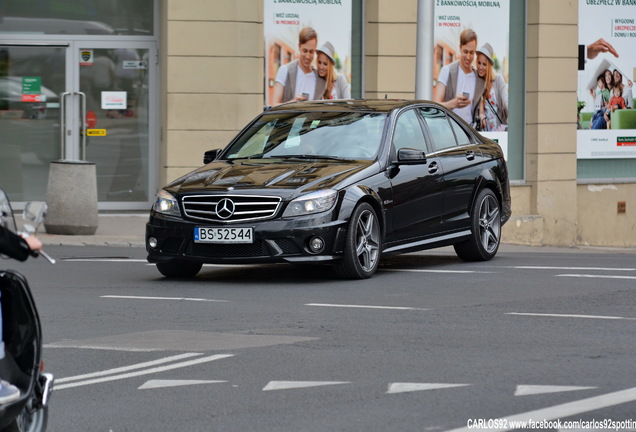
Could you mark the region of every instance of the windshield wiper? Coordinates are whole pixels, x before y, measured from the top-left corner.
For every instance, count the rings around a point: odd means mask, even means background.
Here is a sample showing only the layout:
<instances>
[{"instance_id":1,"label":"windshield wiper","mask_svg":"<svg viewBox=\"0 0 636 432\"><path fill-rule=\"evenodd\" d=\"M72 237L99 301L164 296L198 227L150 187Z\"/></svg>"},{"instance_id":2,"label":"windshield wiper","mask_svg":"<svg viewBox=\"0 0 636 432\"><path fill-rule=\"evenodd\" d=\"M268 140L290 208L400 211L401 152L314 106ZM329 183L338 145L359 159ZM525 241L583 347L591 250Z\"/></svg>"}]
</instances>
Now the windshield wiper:
<instances>
[{"instance_id":1,"label":"windshield wiper","mask_svg":"<svg viewBox=\"0 0 636 432\"><path fill-rule=\"evenodd\" d=\"M307 160L314 159L337 160L339 161L348 159L344 158L335 156L319 155L300 155L302 154L294 155L290 155L284 154L286 155L275 155L264 157L269 158L292 159L300 159Z\"/></svg>"}]
</instances>

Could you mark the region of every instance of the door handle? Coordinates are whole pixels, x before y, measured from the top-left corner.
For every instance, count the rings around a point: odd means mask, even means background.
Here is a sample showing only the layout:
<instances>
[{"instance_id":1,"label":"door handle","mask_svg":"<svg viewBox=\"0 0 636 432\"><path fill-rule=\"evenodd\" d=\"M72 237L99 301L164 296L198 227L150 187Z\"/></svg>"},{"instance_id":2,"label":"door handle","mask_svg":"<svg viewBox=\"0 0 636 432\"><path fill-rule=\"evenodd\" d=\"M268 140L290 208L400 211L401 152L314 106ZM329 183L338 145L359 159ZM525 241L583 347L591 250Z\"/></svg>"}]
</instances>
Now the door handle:
<instances>
[{"instance_id":1,"label":"door handle","mask_svg":"<svg viewBox=\"0 0 636 432\"><path fill-rule=\"evenodd\" d=\"M475 152L470 150L466 152L466 159L471 161L475 159Z\"/></svg>"},{"instance_id":2,"label":"door handle","mask_svg":"<svg viewBox=\"0 0 636 432\"><path fill-rule=\"evenodd\" d=\"M439 168L437 162L431 162L428 167L428 172L431 174L433 174L437 172Z\"/></svg>"}]
</instances>

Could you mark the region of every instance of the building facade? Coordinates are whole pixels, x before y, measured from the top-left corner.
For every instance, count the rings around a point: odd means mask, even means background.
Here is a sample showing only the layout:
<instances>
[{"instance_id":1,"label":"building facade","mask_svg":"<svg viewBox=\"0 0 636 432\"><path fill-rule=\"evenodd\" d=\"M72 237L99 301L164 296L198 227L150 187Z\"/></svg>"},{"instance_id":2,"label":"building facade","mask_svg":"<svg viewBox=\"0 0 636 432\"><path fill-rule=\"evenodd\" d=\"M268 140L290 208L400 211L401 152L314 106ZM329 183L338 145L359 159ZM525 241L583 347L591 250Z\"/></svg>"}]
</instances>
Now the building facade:
<instances>
[{"instance_id":1,"label":"building facade","mask_svg":"<svg viewBox=\"0 0 636 432\"><path fill-rule=\"evenodd\" d=\"M98 108L92 129L107 129L118 156L97 149L104 142L89 136L87 156L104 161L110 168L103 171L104 190L100 198L101 209L146 209L158 187L201 165L204 151L225 146L247 122L263 110L267 90L264 0L156 0L151 16L143 21L151 30L116 36L83 36L70 44L80 57L82 48L94 65L101 56L117 61L117 56L127 55L129 78L119 77L129 99L109 118L101 118ZM622 175L613 175L612 161L597 170L593 162L577 159L577 119L573 109L577 99L579 28L579 0L513 0L516 15L511 14L511 58L516 56L516 82L509 85L517 123L509 138L517 150L511 161L513 219L504 227L503 242L534 245L636 247L636 159L618 161ZM353 0L353 96L368 98L415 98L418 16L418 0ZM0 45L23 46L26 40L12 33L10 38L3 36ZM80 66L79 75L97 75L86 66ZM69 42L58 34L53 38L60 46ZM20 150L12 150L1 157L20 156ZM43 41L29 37L26 42L32 45ZM6 164L3 170L16 169L14 164ZM82 59L67 60L71 67ZM99 108L99 101L87 104ZM81 153L81 143L74 152ZM100 81L92 76L93 85Z\"/></svg>"}]
</instances>

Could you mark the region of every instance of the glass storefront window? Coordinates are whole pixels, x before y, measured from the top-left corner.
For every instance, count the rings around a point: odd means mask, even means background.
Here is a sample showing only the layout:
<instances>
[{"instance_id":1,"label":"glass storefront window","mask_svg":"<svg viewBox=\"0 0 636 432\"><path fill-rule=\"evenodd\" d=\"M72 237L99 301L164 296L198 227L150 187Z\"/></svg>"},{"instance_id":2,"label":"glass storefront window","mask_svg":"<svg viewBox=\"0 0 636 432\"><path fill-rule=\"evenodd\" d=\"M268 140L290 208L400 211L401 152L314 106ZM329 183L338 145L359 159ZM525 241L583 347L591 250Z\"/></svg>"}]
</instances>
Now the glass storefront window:
<instances>
[{"instance_id":1,"label":"glass storefront window","mask_svg":"<svg viewBox=\"0 0 636 432\"><path fill-rule=\"evenodd\" d=\"M153 10L153 3L146 0L121 0L99 1L73 0L3 0L0 4L0 34L47 34L88 35L120 35L153 36L155 32L153 17L149 10Z\"/></svg>"},{"instance_id":2,"label":"glass storefront window","mask_svg":"<svg viewBox=\"0 0 636 432\"><path fill-rule=\"evenodd\" d=\"M65 89L65 48L53 46L47 47L0 47L0 135L1 139L0 154L0 184L14 201L25 201L31 199L44 200L50 160L60 159L60 95Z\"/></svg>"}]
</instances>

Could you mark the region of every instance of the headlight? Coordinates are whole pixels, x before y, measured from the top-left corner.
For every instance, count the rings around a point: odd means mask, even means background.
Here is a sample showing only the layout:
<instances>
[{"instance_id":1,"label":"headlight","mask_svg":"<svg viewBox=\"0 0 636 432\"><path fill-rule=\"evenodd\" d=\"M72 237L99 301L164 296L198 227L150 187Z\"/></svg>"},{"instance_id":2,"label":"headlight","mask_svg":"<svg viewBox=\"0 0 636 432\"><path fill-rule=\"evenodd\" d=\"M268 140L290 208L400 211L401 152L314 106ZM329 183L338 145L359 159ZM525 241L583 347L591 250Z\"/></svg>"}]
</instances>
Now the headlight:
<instances>
[{"instance_id":1,"label":"headlight","mask_svg":"<svg viewBox=\"0 0 636 432\"><path fill-rule=\"evenodd\" d=\"M155 201L153 206L153 210L159 213L176 216L181 216L177 201L171 194L164 190L161 190L156 196Z\"/></svg>"},{"instance_id":2,"label":"headlight","mask_svg":"<svg viewBox=\"0 0 636 432\"><path fill-rule=\"evenodd\" d=\"M337 197L337 191L333 190L327 190L307 194L295 199L289 204L282 217L289 217L305 215L323 212L331 209L335 204Z\"/></svg>"}]
</instances>

